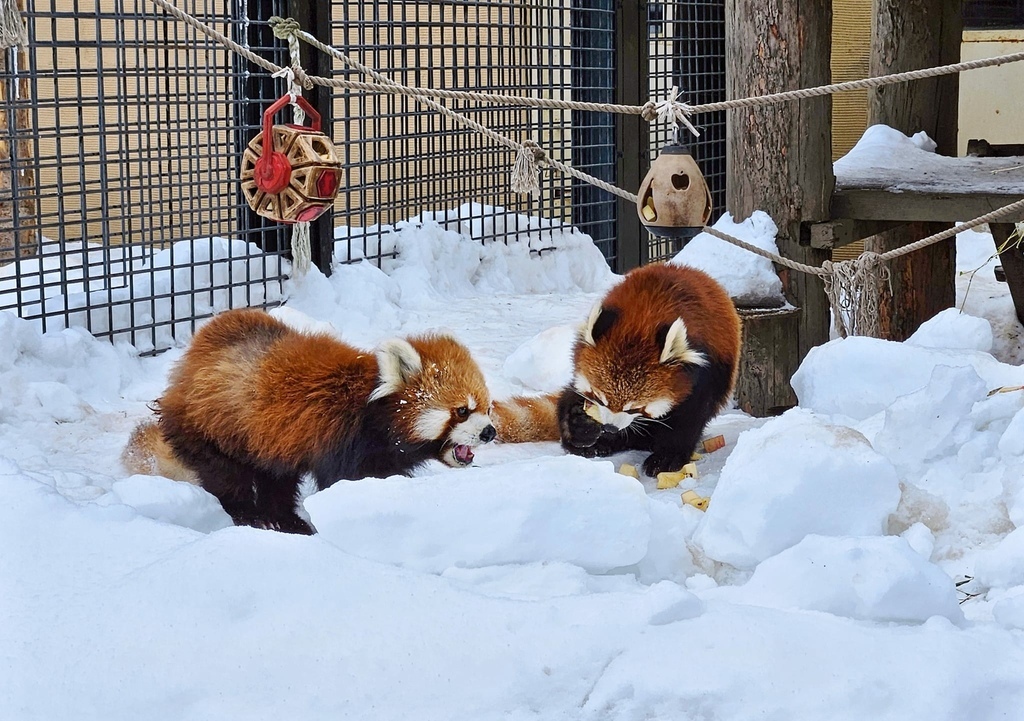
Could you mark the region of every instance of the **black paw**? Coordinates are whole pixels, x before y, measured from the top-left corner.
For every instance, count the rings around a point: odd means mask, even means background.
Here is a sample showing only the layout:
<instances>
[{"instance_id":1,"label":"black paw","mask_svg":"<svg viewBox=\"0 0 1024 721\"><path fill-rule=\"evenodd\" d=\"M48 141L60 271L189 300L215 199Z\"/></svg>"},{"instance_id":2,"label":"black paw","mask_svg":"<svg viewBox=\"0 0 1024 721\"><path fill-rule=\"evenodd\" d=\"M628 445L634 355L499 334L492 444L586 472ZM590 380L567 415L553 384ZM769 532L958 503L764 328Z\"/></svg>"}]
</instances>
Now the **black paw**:
<instances>
[{"instance_id":1,"label":"black paw","mask_svg":"<svg viewBox=\"0 0 1024 721\"><path fill-rule=\"evenodd\" d=\"M659 473L664 472L676 472L681 470L687 461L677 456L657 453L653 453L643 462L643 470L646 475L653 478Z\"/></svg>"},{"instance_id":2,"label":"black paw","mask_svg":"<svg viewBox=\"0 0 1024 721\"><path fill-rule=\"evenodd\" d=\"M563 443L573 451L591 448L597 443L603 431L602 425L586 414L581 404L571 408L562 424L563 438ZM590 454L579 453L588 457L594 457Z\"/></svg>"}]
</instances>

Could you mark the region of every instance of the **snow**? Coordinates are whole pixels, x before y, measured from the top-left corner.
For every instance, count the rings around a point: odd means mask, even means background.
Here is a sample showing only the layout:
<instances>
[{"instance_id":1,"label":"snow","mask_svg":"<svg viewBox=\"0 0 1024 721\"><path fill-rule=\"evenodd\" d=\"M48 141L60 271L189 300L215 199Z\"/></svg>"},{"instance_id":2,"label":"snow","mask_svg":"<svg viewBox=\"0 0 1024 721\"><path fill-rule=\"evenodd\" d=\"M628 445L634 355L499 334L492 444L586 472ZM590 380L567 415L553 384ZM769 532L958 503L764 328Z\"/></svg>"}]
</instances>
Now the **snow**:
<instances>
[{"instance_id":1,"label":"snow","mask_svg":"<svg viewBox=\"0 0 1024 721\"><path fill-rule=\"evenodd\" d=\"M450 474L338 484L304 500L314 526L325 540L343 550L362 557L439 574L449 568L473 568L510 564L566 562L598 574L639 562L647 551L651 525L647 498L640 483L616 473L610 462L591 463L582 458L566 456L515 462L470 469L454 477ZM382 532L389 539L386 545L379 544Z\"/></svg>"},{"instance_id":2,"label":"snow","mask_svg":"<svg viewBox=\"0 0 1024 721\"><path fill-rule=\"evenodd\" d=\"M469 470L429 464L411 478L372 479L336 485L304 500L321 534L310 538L231 526L216 500L197 486L126 472L118 460L128 435L162 391L181 346L151 358L122 341L96 340L78 326L41 334L38 323L0 312L0 713L4 719L177 719L242 718L505 719L774 718L792 720L1017 718L1024 703L1024 402L1019 335L1005 289L991 280L991 236L965 232L957 240L958 266L967 271L957 281L958 309L940 314L904 344L851 337L814 349L793 380L801 406L771 420L727 410L708 429L725 437L727 446L698 460L698 477L667 491L615 472L644 455L631 451L603 461L566 457L557 443L484 446ZM327 330L367 349L390 336L447 327L478 357L495 397L556 389L567 380L572 333L615 280L586 236L552 221L469 207L427 214L378 234L339 229L337 259L394 252L382 267L362 261L285 282L278 317L297 328ZM716 251L688 244L685 261L727 276ZM681 502L679 493L692 489L712 500L706 514ZM156 279L156 256L128 263ZM219 309L241 300L227 289L210 302ZM95 288L112 294L140 287L130 272L123 288ZM757 220L746 231L767 238L769 225ZM159 272L174 273L169 254L159 258ZM223 271L240 260L223 248Z\"/></svg>"},{"instance_id":3,"label":"snow","mask_svg":"<svg viewBox=\"0 0 1024 721\"><path fill-rule=\"evenodd\" d=\"M973 192L1013 195L1017 194L1024 183L1024 168L1020 167L1019 159L1011 157L999 158L951 157L935 154L936 144L922 131L909 138L898 130L885 125L873 125L865 130L861 138L848 154L835 161L836 189L882 189L895 193L915 191L938 193L958 193L969 187Z\"/></svg>"},{"instance_id":4,"label":"snow","mask_svg":"<svg viewBox=\"0 0 1024 721\"><path fill-rule=\"evenodd\" d=\"M699 233L675 257L672 262L695 267L710 274L727 290L738 306L755 307L781 307L786 303L782 290L782 283L771 261L706 233ZM779 251L775 240L778 230L772 218L764 211L755 211L750 217L739 223L735 222L730 213L726 213L711 227L777 255Z\"/></svg>"},{"instance_id":5,"label":"snow","mask_svg":"<svg viewBox=\"0 0 1024 721\"><path fill-rule=\"evenodd\" d=\"M830 425L806 409L794 409L741 436L724 467L710 505L693 539L708 558L748 571L761 562L793 546L809 534L870 536L884 534L887 517L896 510L900 494L897 474L891 463L872 449L866 438L851 428Z\"/></svg>"}]
</instances>

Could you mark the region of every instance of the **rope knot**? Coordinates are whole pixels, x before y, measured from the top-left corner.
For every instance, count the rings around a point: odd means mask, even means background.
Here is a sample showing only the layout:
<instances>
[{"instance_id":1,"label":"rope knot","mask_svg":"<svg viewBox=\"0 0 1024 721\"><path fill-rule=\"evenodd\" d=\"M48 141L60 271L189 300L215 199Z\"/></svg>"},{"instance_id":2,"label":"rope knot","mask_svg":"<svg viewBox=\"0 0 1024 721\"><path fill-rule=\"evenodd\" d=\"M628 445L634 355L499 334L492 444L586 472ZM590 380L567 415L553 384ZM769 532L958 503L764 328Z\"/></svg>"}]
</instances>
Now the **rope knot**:
<instances>
[{"instance_id":1,"label":"rope knot","mask_svg":"<svg viewBox=\"0 0 1024 721\"><path fill-rule=\"evenodd\" d=\"M687 103L678 100L679 93L677 86L673 86L667 98L654 104L654 117L663 121L685 126L695 137L699 137L700 133L693 125L688 118L694 113L692 107ZM644 105L643 112L647 112L647 104Z\"/></svg>"},{"instance_id":2,"label":"rope knot","mask_svg":"<svg viewBox=\"0 0 1024 721\"><path fill-rule=\"evenodd\" d=\"M511 177L511 188L513 192L524 194L536 195L540 193L539 169L549 165L549 160L546 153L534 139L527 139L519 146Z\"/></svg>"},{"instance_id":3,"label":"rope knot","mask_svg":"<svg viewBox=\"0 0 1024 721\"><path fill-rule=\"evenodd\" d=\"M272 16L268 22L275 36L279 39L287 40L291 38L301 31L301 27L298 21L293 18L285 18L278 16Z\"/></svg>"},{"instance_id":4,"label":"rope knot","mask_svg":"<svg viewBox=\"0 0 1024 721\"><path fill-rule=\"evenodd\" d=\"M837 262L825 261L822 266L825 290L832 308L836 330L842 338L852 335L880 337L879 308L883 286L888 285L891 293L891 272L880 253L864 252L856 258Z\"/></svg>"},{"instance_id":5,"label":"rope knot","mask_svg":"<svg viewBox=\"0 0 1024 721\"><path fill-rule=\"evenodd\" d=\"M649 100L641 107L640 114L643 119L649 123L654 121L659 117L658 104L654 101Z\"/></svg>"},{"instance_id":6,"label":"rope knot","mask_svg":"<svg viewBox=\"0 0 1024 721\"><path fill-rule=\"evenodd\" d=\"M296 63L290 68L293 74L293 82L297 83L307 90L310 90L314 88L314 83L304 70L300 64Z\"/></svg>"}]
</instances>

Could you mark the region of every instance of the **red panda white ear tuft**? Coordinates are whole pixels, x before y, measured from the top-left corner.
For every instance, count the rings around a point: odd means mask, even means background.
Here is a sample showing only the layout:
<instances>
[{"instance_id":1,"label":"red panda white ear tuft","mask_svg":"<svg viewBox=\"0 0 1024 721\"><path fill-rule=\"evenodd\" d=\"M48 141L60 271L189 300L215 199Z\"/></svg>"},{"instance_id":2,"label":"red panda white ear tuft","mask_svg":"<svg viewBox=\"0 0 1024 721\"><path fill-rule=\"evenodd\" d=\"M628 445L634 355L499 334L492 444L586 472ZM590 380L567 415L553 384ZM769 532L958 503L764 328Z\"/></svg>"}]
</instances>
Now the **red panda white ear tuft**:
<instances>
[{"instance_id":1,"label":"red panda white ear tuft","mask_svg":"<svg viewBox=\"0 0 1024 721\"><path fill-rule=\"evenodd\" d=\"M673 362L701 366L707 365L708 361L704 355L690 347L686 326L682 318L677 318L668 329L659 361L664 364Z\"/></svg>"},{"instance_id":2,"label":"red panda white ear tuft","mask_svg":"<svg viewBox=\"0 0 1024 721\"><path fill-rule=\"evenodd\" d=\"M580 337L583 342L593 347L596 342L593 335L594 327L602 311L602 305L599 301L593 307L587 320L580 330Z\"/></svg>"},{"instance_id":3,"label":"red panda white ear tuft","mask_svg":"<svg viewBox=\"0 0 1024 721\"><path fill-rule=\"evenodd\" d=\"M415 348L406 340L399 338L395 338L383 342L375 352L379 368L379 381L377 386L371 394L369 400L377 400L398 391L408 383L410 379L422 371L422 360Z\"/></svg>"}]
</instances>

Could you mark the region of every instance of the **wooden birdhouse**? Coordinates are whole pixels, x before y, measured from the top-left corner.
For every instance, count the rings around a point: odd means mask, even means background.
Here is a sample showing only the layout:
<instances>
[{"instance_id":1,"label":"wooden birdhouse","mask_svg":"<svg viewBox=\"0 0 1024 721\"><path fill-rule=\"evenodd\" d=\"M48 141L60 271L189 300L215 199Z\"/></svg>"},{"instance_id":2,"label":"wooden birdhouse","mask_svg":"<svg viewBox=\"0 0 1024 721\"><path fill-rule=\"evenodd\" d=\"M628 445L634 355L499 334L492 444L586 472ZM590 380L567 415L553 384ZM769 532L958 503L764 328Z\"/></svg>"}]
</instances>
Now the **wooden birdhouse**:
<instances>
[{"instance_id":1,"label":"wooden birdhouse","mask_svg":"<svg viewBox=\"0 0 1024 721\"><path fill-rule=\"evenodd\" d=\"M655 236L674 238L691 238L700 232L710 218L712 207L710 191L700 170L686 146L678 144L669 144L663 148L659 156L653 163L640 188L637 201L637 211L644 226Z\"/></svg>"},{"instance_id":2,"label":"wooden birdhouse","mask_svg":"<svg viewBox=\"0 0 1024 721\"><path fill-rule=\"evenodd\" d=\"M310 125L273 125L273 115L291 101L291 96L283 96L264 112L263 131L251 140L243 154L241 178L243 194L251 208L260 215L283 223L310 222L332 206L338 190L341 177L341 162L333 142L322 131L320 114L300 95L294 99L310 118Z\"/></svg>"}]
</instances>

